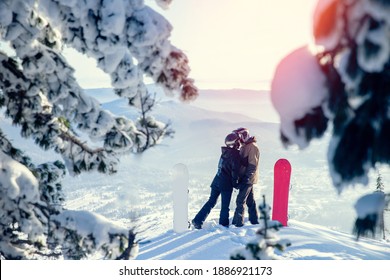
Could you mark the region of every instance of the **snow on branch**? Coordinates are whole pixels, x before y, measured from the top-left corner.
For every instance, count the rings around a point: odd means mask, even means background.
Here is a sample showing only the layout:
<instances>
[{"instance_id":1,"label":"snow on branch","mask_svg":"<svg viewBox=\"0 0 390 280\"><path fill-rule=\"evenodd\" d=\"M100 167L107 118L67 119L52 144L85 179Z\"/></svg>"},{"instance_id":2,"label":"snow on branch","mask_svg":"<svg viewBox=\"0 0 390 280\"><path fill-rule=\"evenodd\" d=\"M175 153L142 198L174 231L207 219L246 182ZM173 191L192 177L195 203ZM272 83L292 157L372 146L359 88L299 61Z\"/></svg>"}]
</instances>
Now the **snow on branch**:
<instances>
[{"instance_id":1,"label":"snow on branch","mask_svg":"<svg viewBox=\"0 0 390 280\"><path fill-rule=\"evenodd\" d=\"M172 1L173 0L156 0L156 2L161 8L166 9L168 8Z\"/></svg>"},{"instance_id":2,"label":"snow on branch","mask_svg":"<svg viewBox=\"0 0 390 280\"><path fill-rule=\"evenodd\" d=\"M309 145L309 141L315 138L321 137L327 128L327 120L322 109L322 103L325 102L328 92L325 86L325 76L308 46L304 46L296 50L283 59L279 64L276 69L272 84L272 91L271 100L281 119L281 133L285 143L288 144L292 143L296 144L302 149Z\"/></svg>"},{"instance_id":3,"label":"snow on branch","mask_svg":"<svg viewBox=\"0 0 390 280\"><path fill-rule=\"evenodd\" d=\"M291 242L287 239L280 239L277 234L277 231L284 226L278 221L270 220L270 212L271 208L267 203L266 205L265 197L263 194L263 203L259 204L260 215L259 222L261 227L257 230L256 235L245 247L238 248L231 253L230 259L235 260L276 260L282 258L275 253L275 249L276 249L282 252L289 246L291 246Z\"/></svg>"},{"instance_id":4,"label":"snow on branch","mask_svg":"<svg viewBox=\"0 0 390 280\"><path fill-rule=\"evenodd\" d=\"M72 211L63 209L64 196L60 182L65 173L65 167L61 162L47 163L35 167L31 162L20 150L15 149L5 135L0 132L0 167L2 174L0 178L0 218L0 232L2 237L0 241L0 258L11 259L58 258L73 259L89 258L93 256L112 259L127 259L134 258L139 250L134 231L122 228L114 224L103 217L83 211Z\"/></svg>"},{"instance_id":5,"label":"snow on branch","mask_svg":"<svg viewBox=\"0 0 390 280\"><path fill-rule=\"evenodd\" d=\"M155 126L153 135L143 129L139 131L132 121L114 116L101 108L98 102L84 93L73 77L74 71L59 53L63 42L96 59L99 66L113 78L113 85L117 94L130 99L143 99L147 90L143 82L143 75L148 74L170 92L181 91L181 100L190 100L196 97L197 89L193 85L193 81L187 77L189 73L188 60L183 52L172 46L169 41L171 26L163 17L144 5L142 1L100 1L102 3L78 1L42 1L38 8L29 2L15 0L3 4L3 8L16 15L14 19L6 17L2 23L3 39L10 42L20 60L24 75L40 95L46 97L47 107L51 107L51 114L77 125L77 129L87 133L93 142L103 141L105 150L117 153L141 151L159 142L162 137L171 134L167 126L148 116L150 126ZM129 102L130 105L137 106L138 103Z\"/></svg>"},{"instance_id":6,"label":"snow on branch","mask_svg":"<svg viewBox=\"0 0 390 280\"><path fill-rule=\"evenodd\" d=\"M120 90L122 96L126 93L131 97L137 94L139 87L143 87L142 75L145 74L151 77L156 82L161 85L169 92L179 92L182 100L190 100L195 99L198 93L192 79L188 78L189 72L188 60L184 53L173 46L168 40L172 27L162 16L147 6L142 1L134 0L129 1L121 0L104 0L100 2L77 1L70 3L62 1L46 0L47 5L40 5L40 11L48 17L52 25L59 29L62 35L62 39L66 44L87 55L96 59L100 68L111 76L113 87Z\"/></svg>"},{"instance_id":7,"label":"snow on branch","mask_svg":"<svg viewBox=\"0 0 390 280\"><path fill-rule=\"evenodd\" d=\"M52 107L52 113L60 117L64 117L69 121L77 124L78 129L82 130L88 134L93 141L105 141L106 145L112 144L111 149L122 152L132 150L135 139L145 137L142 133L138 132L132 122L128 120L127 125L123 127L126 131L121 130L116 124L116 117L104 110L100 109L100 104L94 99L85 94L79 86L73 76L74 70L68 65L66 61L55 49L51 49L47 46L40 43L42 40L42 29L45 31L43 35L52 34L57 34L48 25L42 26L43 19L37 20L18 23L24 27L18 36L12 40L12 44L22 61L23 73L27 79L37 87L47 99L48 106ZM59 45L59 36L49 36L46 41L58 43L53 45ZM29 15L27 11L21 10L20 17ZM37 17L33 11L29 11L31 15ZM119 140L114 143L113 139ZM111 140L104 138L111 137ZM119 134L114 138L114 134ZM123 137L128 139L123 141Z\"/></svg>"},{"instance_id":8,"label":"snow on branch","mask_svg":"<svg viewBox=\"0 0 390 280\"><path fill-rule=\"evenodd\" d=\"M194 100L198 93L193 80L188 77L190 71L186 55L170 43L169 38L172 27L162 16L146 6L142 0L112 0L90 1L48 0L30 1L9 0L0 2L0 41L9 43L16 56L11 58L0 49L0 106L16 126L20 127L22 136L32 138L42 149L52 149L60 154L65 162L44 163L36 167L27 156L15 149L5 135L0 133L0 159L4 176L0 176L1 216L0 229L4 237L0 241L0 258L25 259L38 257L53 258L60 257L76 259L88 257L98 251L106 258L128 259L136 255L135 233L115 226L102 218L89 213L70 211L63 208L64 198L60 181L65 174L66 166L70 174L93 170L110 174L116 172L120 154L127 152L141 152L160 142L162 138L173 133L169 126L153 118L150 114L156 98L149 93L143 79L148 75L169 94L179 93L179 98L184 101ZM64 45L74 48L80 52L94 58L101 69L110 75L115 92L120 96L129 99L129 105L138 108L141 116L135 121L115 115L101 108L98 101L84 93L74 77L74 70L61 54ZM94 221L96 228L85 229L85 220ZM160 6L167 7L171 0L157 0Z\"/></svg>"},{"instance_id":9,"label":"snow on branch","mask_svg":"<svg viewBox=\"0 0 390 280\"><path fill-rule=\"evenodd\" d=\"M281 117L281 138L285 144L296 144L301 148L306 147L312 139L323 137L326 130L331 130L331 138L328 153L329 165L333 182L339 192L349 185L368 184L368 173L378 165L390 163L390 116L389 111L390 105L390 36L388 31L390 27L390 6L387 1L371 0L340 1L336 0L319 0L314 15L314 46L299 49L293 52L281 61L276 71L272 85L272 100Z\"/></svg>"},{"instance_id":10,"label":"snow on branch","mask_svg":"<svg viewBox=\"0 0 390 280\"><path fill-rule=\"evenodd\" d=\"M384 228L384 224L380 224L384 222L384 212L390 204L390 194L383 193L383 190L376 190L375 192L363 196L358 199L354 206L357 216L354 226L353 232L355 233L358 239L363 236L368 236L375 237L376 232L382 225Z\"/></svg>"},{"instance_id":11,"label":"snow on branch","mask_svg":"<svg viewBox=\"0 0 390 280\"><path fill-rule=\"evenodd\" d=\"M108 220L102 216L85 211L79 211L64 210L60 214L52 216L52 221L55 225L57 233L56 238L61 240L56 240L56 242L63 245L61 249L65 258L74 259L79 259L86 258L92 254L99 254L96 256L111 259L130 259L135 258L138 253L138 244L135 240L135 234L132 230L128 230L118 226ZM80 244L81 250L74 244Z\"/></svg>"},{"instance_id":12,"label":"snow on branch","mask_svg":"<svg viewBox=\"0 0 390 280\"><path fill-rule=\"evenodd\" d=\"M0 87L3 88L3 102L6 107L6 114L13 119L14 124L20 125L22 129L22 135L25 137L32 137L38 145L46 149L52 148L61 154L69 165L70 172L79 173L84 170L96 170L110 173L115 172L118 160L116 156L112 151L101 148L95 149L90 148L74 136L68 128L55 117L51 113L50 107L45 104L43 95L39 91L37 87L29 81L17 67L17 63L6 56L0 53L0 64L3 66L0 69Z\"/></svg>"},{"instance_id":13,"label":"snow on branch","mask_svg":"<svg viewBox=\"0 0 390 280\"><path fill-rule=\"evenodd\" d=\"M45 228L44 221L47 220L47 215L35 206L40 203L40 185L38 180L27 167L12 158L2 150L8 150L10 145L5 137L1 134L0 167L2 173L0 177L0 203L2 206L0 209L0 231L2 237L0 241L0 255L5 258L10 259L31 258L35 251L35 248L40 248L45 246Z\"/></svg>"}]
</instances>

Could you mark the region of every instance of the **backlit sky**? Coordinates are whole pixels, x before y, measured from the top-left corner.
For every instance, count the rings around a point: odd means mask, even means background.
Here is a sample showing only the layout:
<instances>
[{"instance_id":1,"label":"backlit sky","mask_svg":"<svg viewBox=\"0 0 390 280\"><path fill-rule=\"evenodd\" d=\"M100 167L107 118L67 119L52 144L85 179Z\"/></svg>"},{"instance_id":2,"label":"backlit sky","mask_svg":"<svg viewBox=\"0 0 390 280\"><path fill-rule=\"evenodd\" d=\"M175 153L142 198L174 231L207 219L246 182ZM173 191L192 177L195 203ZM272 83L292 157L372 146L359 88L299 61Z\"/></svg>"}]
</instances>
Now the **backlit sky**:
<instances>
[{"instance_id":1,"label":"backlit sky","mask_svg":"<svg viewBox=\"0 0 390 280\"><path fill-rule=\"evenodd\" d=\"M145 2L164 16L173 26L171 42L186 53L190 61L191 75L199 88L239 88L262 89L267 88L277 64L285 55L311 40L312 13L317 0L174 0L168 10L164 10L158 7L153 0L145 0ZM70 51L66 51L69 62L75 67L77 76L81 85L87 88L110 87L109 78L95 67L96 63Z\"/></svg>"}]
</instances>

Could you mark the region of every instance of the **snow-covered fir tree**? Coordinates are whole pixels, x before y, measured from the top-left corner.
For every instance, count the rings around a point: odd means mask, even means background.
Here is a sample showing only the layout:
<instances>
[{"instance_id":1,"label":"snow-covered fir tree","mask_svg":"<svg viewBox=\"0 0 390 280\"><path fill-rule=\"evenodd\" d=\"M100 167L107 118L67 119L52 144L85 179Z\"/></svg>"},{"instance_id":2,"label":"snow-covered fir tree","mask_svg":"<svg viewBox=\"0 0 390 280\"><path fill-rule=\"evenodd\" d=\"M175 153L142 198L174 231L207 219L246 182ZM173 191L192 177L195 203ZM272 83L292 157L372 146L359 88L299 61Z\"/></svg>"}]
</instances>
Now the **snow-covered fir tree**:
<instances>
[{"instance_id":1,"label":"snow-covered fir tree","mask_svg":"<svg viewBox=\"0 0 390 280\"><path fill-rule=\"evenodd\" d=\"M390 202L390 195L385 193L381 191L376 191L372 193L362 196L355 204L355 208L357 216L354 226L353 230L358 239L361 236L366 236L375 237L375 234L378 233L378 228L380 233L384 234L384 213Z\"/></svg>"},{"instance_id":2,"label":"snow-covered fir tree","mask_svg":"<svg viewBox=\"0 0 390 280\"><path fill-rule=\"evenodd\" d=\"M355 221L353 230L356 235L358 239L362 236L369 236L374 238L376 233L378 229L384 234L384 210L386 206L386 196L384 192L384 187L381 174L378 171L378 175L376 181L376 185L374 193L366 195L362 197L356 202L355 207L357 217Z\"/></svg>"},{"instance_id":3,"label":"snow-covered fir tree","mask_svg":"<svg viewBox=\"0 0 390 280\"><path fill-rule=\"evenodd\" d=\"M379 230L380 232L381 238L386 239L386 231L385 216L385 212L388 206L389 205L385 206L383 210L380 214L378 221ZM379 171L378 174L376 182L376 188L375 192L379 192L384 194L384 185L381 173Z\"/></svg>"},{"instance_id":4,"label":"snow-covered fir tree","mask_svg":"<svg viewBox=\"0 0 390 280\"><path fill-rule=\"evenodd\" d=\"M383 179L381 173L378 172L378 174L376 182L376 191L380 192L384 192L384 186Z\"/></svg>"},{"instance_id":5,"label":"snow-covered fir tree","mask_svg":"<svg viewBox=\"0 0 390 280\"><path fill-rule=\"evenodd\" d=\"M390 202L390 195L388 194L386 195L384 191L384 185L381 174L378 172L376 183L376 189L373 194L369 194L359 199L355 206L356 211L358 215L357 216L354 227L354 231L359 239L360 236L370 236L375 237L377 232L380 239L386 239L387 224L385 222L385 214L388 209ZM377 200L374 202L369 200Z\"/></svg>"},{"instance_id":6,"label":"snow-covered fir tree","mask_svg":"<svg viewBox=\"0 0 390 280\"><path fill-rule=\"evenodd\" d=\"M158 143L165 136L173 133L169 125L154 119L150 112L155 100L144 84L144 77L149 77L171 95L178 95L182 101L193 100L198 93L193 81L189 76L188 60L185 54L170 43L169 39L172 28L165 18L139 0L90 0L86 1L64 0L1 0L0 5L0 38L2 45L7 44L7 49L0 49L0 106L6 117L11 119L13 124L20 128L22 137L31 138L43 149L52 149L62 156L63 162L58 161L37 166L0 131L0 164L2 174L0 178L0 258L11 259L49 258L62 257L68 259L88 258L92 253L99 253L103 258L118 259L127 259L135 256L137 252L134 230L121 228L102 217L91 213L64 209L61 179L65 173L76 174L86 171L95 171L111 174L116 172L119 156L131 152L141 152ZM70 47L96 60L98 67L110 76L115 93L129 100L129 105L139 109L140 117L137 121L117 116L101 108L97 100L85 93L74 77L74 70L61 53L64 46ZM166 8L171 1L155 0L161 7ZM89 140L81 139L76 131L88 136Z\"/></svg>"},{"instance_id":7,"label":"snow-covered fir tree","mask_svg":"<svg viewBox=\"0 0 390 280\"><path fill-rule=\"evenodd\" d=\"M270 260L279 259L279 256L275 254L275 249L280 251L284 251L287 247L291 245L290 241L286 239L280 239L277 234L277 231L284 226L278 221L270 220L270 212L271 208L267 203L266 205L265 196L263 196L263 202L259 206L260 214L259 221L260 227L256 233L256 237L248 243L245 247L236 249L235 251L230 254L230 259L235 260Z\"/></svg>"},{"instance_id":8,"label":"snow-covered fir tree","mask_svg":"<svg viewBox=\"0 0 390 280\"><path fill-rule=\"evenodd\" d=\"M276 70L272 85L272 100L281 117L281 138L284 144L297 144L301 148L305 148L313 138L322 138L327 130L331 135L328 151L329 168L333 182L340 193L347 186L358 184L368 185L368 175L370 170L375 169L380 165L388 165L390 161L390 7L390 1L376 0L319 0L314 13L313 24L314 41L312 45L303 47L295 51L282 60ZM381 203L373 198L372 203Z\"/></svg>"}]
</instances>

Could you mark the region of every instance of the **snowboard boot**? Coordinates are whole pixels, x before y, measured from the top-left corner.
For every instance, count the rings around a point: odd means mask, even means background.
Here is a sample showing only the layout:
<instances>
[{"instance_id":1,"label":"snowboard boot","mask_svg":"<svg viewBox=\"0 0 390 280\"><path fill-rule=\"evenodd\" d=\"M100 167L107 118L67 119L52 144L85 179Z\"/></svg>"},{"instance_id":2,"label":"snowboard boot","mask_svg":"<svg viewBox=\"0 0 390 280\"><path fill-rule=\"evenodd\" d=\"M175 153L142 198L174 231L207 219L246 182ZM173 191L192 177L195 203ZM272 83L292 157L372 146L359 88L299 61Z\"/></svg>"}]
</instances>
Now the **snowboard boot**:
<instances>
[{"instance_id":1,"label":"snowboard boot","mask_svg":"<svg viewBox=\"0 0 390 280\"><path fill-rule=\"evenodd\" d=\"M200 229L203 227L201 225L197 223L193 220L191 222L195 229Z\"/></svg>"}]
</instances>

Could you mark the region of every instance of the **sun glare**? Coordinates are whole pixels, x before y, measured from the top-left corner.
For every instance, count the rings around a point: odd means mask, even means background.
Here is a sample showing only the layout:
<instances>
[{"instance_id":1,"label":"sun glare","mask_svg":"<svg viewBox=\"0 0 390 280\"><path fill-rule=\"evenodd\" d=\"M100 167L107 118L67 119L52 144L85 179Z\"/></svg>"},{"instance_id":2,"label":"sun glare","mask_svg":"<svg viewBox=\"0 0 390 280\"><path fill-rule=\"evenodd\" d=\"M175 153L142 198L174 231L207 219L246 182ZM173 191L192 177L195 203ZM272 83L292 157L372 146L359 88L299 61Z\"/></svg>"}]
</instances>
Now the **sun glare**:
<instances>
[{"instance_id":1,"label":"sun glare","mask_svg":"<svg viewBox=\"0 0 390 280\"><path fill-rule=\"evenodd\" d=\"M199 88L249 88L254 89L258 86L262 89L269 88L269 83L280 60L295 49L310 42L312 34L312 15L314 6L317 1L309 0L296 0L292 1L280 0L247 0L243 1L229 0L199 0L173 1L168 10L163 10L156 5L154 0L146 0L145 3L166 17L173 27L171 42L186 53L190 61L191 75ZM70 50L67 56L76 70L76 75L79 79L82 86L89 88L110 86L109 78L98 69L94 61L84 59Z\"/></svg>"}]
</instances>

